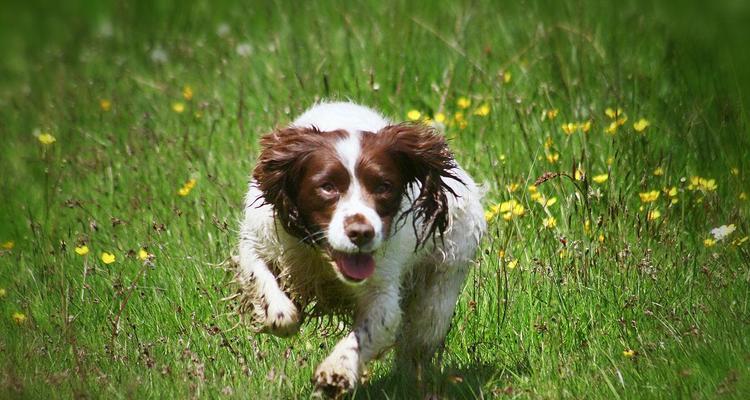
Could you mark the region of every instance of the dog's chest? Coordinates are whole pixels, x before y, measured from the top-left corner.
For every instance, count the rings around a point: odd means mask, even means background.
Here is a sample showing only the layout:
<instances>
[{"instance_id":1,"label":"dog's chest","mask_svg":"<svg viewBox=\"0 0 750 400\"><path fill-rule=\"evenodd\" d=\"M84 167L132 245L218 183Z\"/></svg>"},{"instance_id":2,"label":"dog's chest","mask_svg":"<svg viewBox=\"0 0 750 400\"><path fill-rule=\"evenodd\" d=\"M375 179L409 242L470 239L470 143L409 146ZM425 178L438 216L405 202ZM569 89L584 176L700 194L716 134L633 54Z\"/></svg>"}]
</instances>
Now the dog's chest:
<instances>
[{"instance_id":1,"label":"dog's chest","mask_svg":"<svg viewBox=\"0 0 750 400\"><path fill-rule=\"evenodd\" d=\"M260 254L276 277L281 288L306 314L314 316L321 315L351 315L356 303L356 293L353 288L343 283L335 274L330 259L311 247L296 243L281 243L277 246L266 247Z\"/></svg>"}]
</instances>

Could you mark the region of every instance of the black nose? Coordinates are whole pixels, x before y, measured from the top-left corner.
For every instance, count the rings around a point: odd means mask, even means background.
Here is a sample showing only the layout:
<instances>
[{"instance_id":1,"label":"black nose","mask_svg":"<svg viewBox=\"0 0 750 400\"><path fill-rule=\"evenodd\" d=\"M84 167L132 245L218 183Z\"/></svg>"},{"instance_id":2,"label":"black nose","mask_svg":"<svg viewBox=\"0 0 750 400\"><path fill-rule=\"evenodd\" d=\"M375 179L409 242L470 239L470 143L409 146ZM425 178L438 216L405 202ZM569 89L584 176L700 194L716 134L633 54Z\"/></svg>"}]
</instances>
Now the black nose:
<instances>
[{"instance_id":1,"label":"black nose","mask_svg":"<svg viewBox=\"0 0 750 400\"><path fill-rule=\"evenodd\" d=\"M346 218L344 222L344 226L345 232L349 239L358 247L362 247L371 242L374 237L375 232L373 226L360 214L358 214L353 216Z\"/></svg>"}]
</instances>

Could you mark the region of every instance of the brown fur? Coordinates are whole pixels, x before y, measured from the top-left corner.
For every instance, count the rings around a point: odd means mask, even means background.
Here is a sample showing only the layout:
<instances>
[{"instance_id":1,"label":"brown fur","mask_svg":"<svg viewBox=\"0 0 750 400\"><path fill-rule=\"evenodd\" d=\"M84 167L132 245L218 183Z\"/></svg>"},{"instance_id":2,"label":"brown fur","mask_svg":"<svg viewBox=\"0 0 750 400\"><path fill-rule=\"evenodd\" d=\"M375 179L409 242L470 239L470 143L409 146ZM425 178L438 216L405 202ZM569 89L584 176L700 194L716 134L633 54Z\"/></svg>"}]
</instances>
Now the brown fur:
<instances>
[{"instance_id":1,"label":"brown fur","mask_svg":"<svg viewBox=\"0 0 750 400\"><path fill-rule=\"evenodd\" d=\"M363 145L366 153L376 154L387 154L394 160L401 175L404 187L400 190L405 191L407 185L418 182L421 188L419 193L412 203L411 207L399 216L399 221L411 212L415 213L415 227L418 247L437 232L442 235L448 225L448 208L446 192L454 193L441 178L445 177L461 181L450 171L457 166L443 136L430 127L416 124L404 123L385 127L377 134L364 134ZM417 221L421 221L421 227L416 226ZM363 154L363 160L368 157Z\"/></svg>"},{"instance_id":2,"label":"brown fur","mask_svg":"<svg viewBox=\"0 0 750 400\"><path fill-rule=\"evenodd\" d=\"M415 221L421 221L421 226L414 225L418 246L436 233L442 234L448 225L446 192L454 193L441 178L459 179L450 171L456 167L453 157L443 137L430 127L413 124L389 125L377 133L362 132L362 152L355 170L363 189L364 200L375 209L381 218L385 231L389 233L393 218L403 219L411 212L415 212ZM314 128L299 128L293 127L277 130L261 138L262 153L253 175L263 193L264 202L271 205L286 231L308 243L314 244L320 232L326 228L341 193L345 193L350 183L348 173L336 155L335 142L348 134L344 131L322 132ZM397 217L402 197L410 184L419 183L421 189L410 208ZM330 184L335 190L321 190L322 184Z\"/></svg>"}]
</instances>

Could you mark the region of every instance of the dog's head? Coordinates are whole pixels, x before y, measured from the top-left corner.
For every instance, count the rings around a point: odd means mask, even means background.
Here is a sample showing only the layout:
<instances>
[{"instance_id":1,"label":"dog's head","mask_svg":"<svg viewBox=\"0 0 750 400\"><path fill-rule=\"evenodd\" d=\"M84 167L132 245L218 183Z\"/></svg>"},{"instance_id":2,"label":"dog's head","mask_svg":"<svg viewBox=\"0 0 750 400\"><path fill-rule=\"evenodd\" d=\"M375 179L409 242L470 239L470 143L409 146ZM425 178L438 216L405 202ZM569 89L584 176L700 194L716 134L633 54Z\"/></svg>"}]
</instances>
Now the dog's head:
<instances>
[{"instance_id":1,"label":"dog's head","mask_svg":"<svg viewBox=\"0 0 750 400\"><path fill-rule=\"evenodd\" d=\"M442 178L458 179L454 174L455 162L443 137L429 127L409 124L386 126L378 132L320 131L314 128L293 127L277 130L262 137L260 158L253 175L261 191L264 202L273 206L277 217L286 231L305 242L319 247L331 257L338 276L348 283L362 282L375 271L374 252L387 240L400 220L410 213L414 214L417 247L438 232L442 234L447 225L447 193L453 193ZM416 195L409 197L410 185L414 185Z\"/></svg>"}]
</instances>

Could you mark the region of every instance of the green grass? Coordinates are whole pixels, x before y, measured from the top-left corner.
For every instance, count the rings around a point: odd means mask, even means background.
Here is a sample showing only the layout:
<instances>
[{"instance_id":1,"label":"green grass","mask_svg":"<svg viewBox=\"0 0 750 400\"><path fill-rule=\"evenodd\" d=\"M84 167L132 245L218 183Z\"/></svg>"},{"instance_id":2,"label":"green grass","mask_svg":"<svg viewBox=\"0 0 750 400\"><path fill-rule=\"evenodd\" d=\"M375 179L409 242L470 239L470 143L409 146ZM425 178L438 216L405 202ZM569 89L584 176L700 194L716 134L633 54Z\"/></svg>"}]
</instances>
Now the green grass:
<instances>
[{"instance_id":1,"label":"green grass","mask_svg":"<svg viewBox=\"0 0 750 400\"><path fill-rule=\"evenodd\" d=\"M524 207L525 215L508 220L495 216L459 303L443 359L443 372L435 376L432 392L447 398L747 398L750 394L750 242L736 244L750 233L750 202L739 197L750 192L750 174L745 43L749 6L729 1L713 5L655 5L645 1L508 2L501 6L490 0L385 4L372 0L357 5L342 1L230 5L135 2L68 2L55 6L31 2L2 5L0 38L0 243L15 242L0 254L0 398L92 397L97 398L303 398L309 396L312 371L340 336L334 332L323 339L313 323L287 341L252 332L232 313L230 274L220 266L235 250L242 199L262 134L288 121L319 98L354 99L403 120L410 109L456 117L458 97L471 98L464 129L451 122L446 131L460 164L487 187L486 208L514 198ZM388 358L373 364L370 381L354 398L414 398L413 383L391 372ZM538 192L558 201L545 209L534 201L526 187L547 171L573 175L577 167L586 172L583 181L558 177L539 185ZM607 107L622 107L629 119L614 136L605 134ZM732 222L738 230L710 248L703 243L712 228ZM654 203L642 204L638 193L676 187L676 205L664 191ZM715 179L717 190L689 190L692 175ZM590 132L565 135L561 124L591 120ZM641 135L634 132L633 123L643 117L652 123ZM57 142L42 146L33 133L52 133ZM192 177L198 185L184 198L176 193ZM169 59L159 64L150 57L154 48L161 48ZM103 251L114 253L117 262L106 266L99 258ZM155 256L146 265L136 256L141 247ZM492 108L485 118L471 113L484 102ZM542 111L559 109L558 118L541 120ZM83 243L92 251L82 258L73 249ZM241 56L236 47L249 43L253 54ZM543 228L542 219L556 217L556 228ZM610 179L599 185L591 177L606 173ZM183 99L183 86L192 87L193 99ZM184 113L173 112L173 102L184 102ZM13 313L24 313L26 321L14 323ZM102 98L111 101L111 110L100 109ZM552 152L560 155L557 164L546 159ZM660 218L645 218L655 208Z\"/></svg>"}]
</instances>

